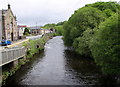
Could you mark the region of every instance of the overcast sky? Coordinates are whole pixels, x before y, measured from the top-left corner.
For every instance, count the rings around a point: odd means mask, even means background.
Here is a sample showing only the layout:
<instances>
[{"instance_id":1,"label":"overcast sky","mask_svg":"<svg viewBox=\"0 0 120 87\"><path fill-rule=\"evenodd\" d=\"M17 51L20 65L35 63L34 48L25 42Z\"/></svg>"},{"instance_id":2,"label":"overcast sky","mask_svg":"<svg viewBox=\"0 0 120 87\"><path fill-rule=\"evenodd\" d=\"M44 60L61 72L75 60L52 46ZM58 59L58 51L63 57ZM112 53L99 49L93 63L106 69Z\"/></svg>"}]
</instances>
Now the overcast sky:
<instances>
[{"instance_id":1,"label":"overcast sky","mask_svg":"<svg viewBox=\"0 0 120 87\"><path fill-rule=\"evenodd\" d=\"M85 6L85 4L93 3L99 1L111 1L109 0L0 0L0 10L3 9L7 9L8 2L11 6L11 8L15 16L16 14L17 18L17 22L18 24L22 24L30 26L36 25L36 24L40 26L48 23L55 23L63 21L68 20L68 19L71 15L72 13L73 15L74 11L81 7ZM113 1L118 1L116 2L120 1L120 0L110 0Z\"/></svg>"}]
</instances>

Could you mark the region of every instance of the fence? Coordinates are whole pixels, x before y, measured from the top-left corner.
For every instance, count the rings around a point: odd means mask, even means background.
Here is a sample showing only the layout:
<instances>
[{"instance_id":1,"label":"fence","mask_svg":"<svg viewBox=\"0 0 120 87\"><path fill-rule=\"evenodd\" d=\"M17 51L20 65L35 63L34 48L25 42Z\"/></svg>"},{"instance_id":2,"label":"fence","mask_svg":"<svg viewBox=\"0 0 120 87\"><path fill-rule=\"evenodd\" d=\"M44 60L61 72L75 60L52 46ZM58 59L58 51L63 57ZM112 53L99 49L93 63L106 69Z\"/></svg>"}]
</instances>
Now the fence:
<instances>
[{"instance_id":1,"label":"fence","mask_svg":"<svg viewBox=\"0 0 120 87\"><path fill-rule=\"evenodd\" d=\"M23 47L19 48L15 48L9 49L5 49L0 52L1 57L0 60L0 66L2 66L16 60L20 58L25 56L25 48Z\"/></svg>"}]
</instances>

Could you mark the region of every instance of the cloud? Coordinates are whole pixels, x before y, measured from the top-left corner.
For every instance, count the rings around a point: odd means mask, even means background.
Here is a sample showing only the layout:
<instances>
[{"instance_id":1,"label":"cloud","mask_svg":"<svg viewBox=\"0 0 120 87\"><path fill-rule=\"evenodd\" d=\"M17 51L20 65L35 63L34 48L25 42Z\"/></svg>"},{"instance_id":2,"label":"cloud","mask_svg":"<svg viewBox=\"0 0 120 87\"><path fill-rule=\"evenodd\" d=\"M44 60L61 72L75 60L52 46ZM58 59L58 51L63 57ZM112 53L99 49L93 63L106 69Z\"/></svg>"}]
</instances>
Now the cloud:
<instances>
[{"instance_id":1,"label":"cloud","mask_svg":"<svg viewBox=\"0 0 120 87\"><path fill-rule=\"evenodd\" d=\"M31 25L35 25L36 23L36 21L39 25L43 25L47 23L55 23L66 20L74 13L74 11L83 6L86 4L91 3L93 3L97 1L101 1L99 0L0 0L1 4L0 2L0 9L5 8L3 9L7 8L7 5L8 3L12 5L11 6L13 13L17 16L17 20L18 24L26 24L30 26ZM110 1L108 0L103 0L106 1Z\"/></svg>"}]
</instances>

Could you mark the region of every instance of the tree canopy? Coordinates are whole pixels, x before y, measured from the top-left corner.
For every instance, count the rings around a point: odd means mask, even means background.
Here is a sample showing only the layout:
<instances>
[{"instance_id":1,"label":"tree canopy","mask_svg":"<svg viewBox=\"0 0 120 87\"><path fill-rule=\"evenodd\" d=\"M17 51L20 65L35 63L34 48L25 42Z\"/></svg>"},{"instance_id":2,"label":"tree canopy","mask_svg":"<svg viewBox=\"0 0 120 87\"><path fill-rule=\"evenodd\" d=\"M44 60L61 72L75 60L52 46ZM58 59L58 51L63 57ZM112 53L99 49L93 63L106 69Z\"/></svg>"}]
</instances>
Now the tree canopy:
<instances>
[{"instance_id":1,"label":"tree canopy","mask_svg":"<svg viewBox=\"0 0 120 87\"><path fill-rule=\"evenodd\" d=\"M64 41L66 45L71 46L72 46L73 43L75 39L81 36L83 36L83 32L88 29L92 29L99 25L100 22L105 20L106 16L106 14L96 8L90 7L85 7L81 8L76 11L75 12L69 19L68 21L64 26L64 31L65 29L64 34Z\"/></svg>"},{"instance_id":2,"label":"tree canopy","mask_svg":"<svg viewBox=\"0 0 120 87\"><path fill-rule=\"evenodd\" d=\"M118 53L120 50L120 28L120 6L118 3L114 2L98 2L91 4L87 4L86 6L81 8L74 12L74 13L64 25L63 30L64 28L64 35L63 33L64 38L63 39L66 46L71 47L77 52L81 55L92 57L95 61L96 64L100 66L104 74L109 75L113 75L117 76L120 75L120 54Z\"/></svg>"},{"instance_id":3,"label":"tree canopy","mask_svg":"<svg viewBox=\"0 0 120 87\"><path fill-rule=\"evenodd\" d=\"M119 39L120 35L120 19L117 18L120 18L120 14L116 14L118 13L115 14L109 18L107 19L106 20L106 21L100 24L98 28L95 32L94 36L91 40L90 46L92 54L94 58L96 63L102 67L102 71L106 74L110 74L119 75L120 73L120 67L119 69L120 63L120 54L117 52L120 52L120 37Z\"/></svg>"}]
</instances>

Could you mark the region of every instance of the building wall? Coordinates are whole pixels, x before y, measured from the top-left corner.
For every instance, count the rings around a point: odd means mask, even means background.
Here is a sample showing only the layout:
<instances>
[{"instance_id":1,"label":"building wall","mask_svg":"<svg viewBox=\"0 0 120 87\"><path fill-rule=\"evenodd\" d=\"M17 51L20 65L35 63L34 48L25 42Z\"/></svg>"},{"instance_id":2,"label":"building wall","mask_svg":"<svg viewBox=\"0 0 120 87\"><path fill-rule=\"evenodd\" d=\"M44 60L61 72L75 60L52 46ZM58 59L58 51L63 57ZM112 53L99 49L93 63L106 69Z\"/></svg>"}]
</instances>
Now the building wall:
<instances>
[{"instance_id":1,"label":"building wall","mask_svg":"<svg viewBox=\"0 0 120 87\"><path fill-rule=\"evenodd\" d=\"M12 40L12 32L13 34L13 40L17 40L18 38L18 34L17 23L15 18L13 14L12 13L11 9L8 9L6 13L4 15L5 19L4 17L5 30L6 39L8 40Z\"/></svg>"},{"instance_id":2,"label":"building wall","mask_svg":"<svg viewBox=\"0 0 120 87\"><path fill-rule=\"evenodd\" d=\"M50 30L46 29L45 28L45 33L50 33Z\"/></svg>"},{"instance_id":3,"label":"building wall","mask_svg":"<svg viewBox=\"0 0 120 87\"><path fill-rule=\"evenodd\" d=\"M30 29L30 33L33 35L40 35L41 33L41 29Z\"/></svg>"},{"instance_id":4,"label":"building wall","mask_svg":"<svg viewBox=\"0 0 120 87\"><path fill-rule=\"evenodd\" d=\"M23 36L23 35L25 28L26 27L18 27L19 32L19 36Z\"/></svg>"},{"instance_id":5,"label":"building wall","mask_svg":"<svg viewBox=\"0 0 120 87\"><path fill-rule=\"evenodd\" d=\"M44 33L45 35L45 30L43 28L41 31L42 36Z\"/></svg>"},{"instance_id":6,"label":"building wall","mask_svg":"<svg viewBox=\"0 0 120 87\"><path fill-rule=\"evenodd\" d=\"M23 36L24 30L26 28L21 28L23 27L19 28L19 36Z\"/></svg>"},{"instance_id":7,"label":"building wall","mask_svg":"<svg viewBox=\"0 0 120 87\"><path fill-rule=\"evenodd\" d=\"M0 42L2 39L2 11L0 9Z\"/></svg>"}]
</instances>

